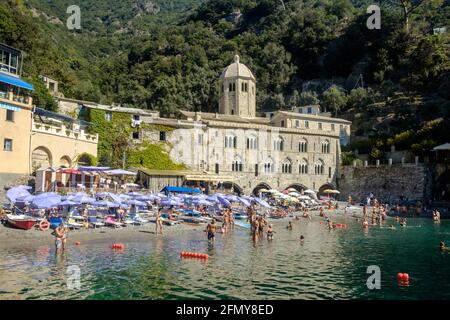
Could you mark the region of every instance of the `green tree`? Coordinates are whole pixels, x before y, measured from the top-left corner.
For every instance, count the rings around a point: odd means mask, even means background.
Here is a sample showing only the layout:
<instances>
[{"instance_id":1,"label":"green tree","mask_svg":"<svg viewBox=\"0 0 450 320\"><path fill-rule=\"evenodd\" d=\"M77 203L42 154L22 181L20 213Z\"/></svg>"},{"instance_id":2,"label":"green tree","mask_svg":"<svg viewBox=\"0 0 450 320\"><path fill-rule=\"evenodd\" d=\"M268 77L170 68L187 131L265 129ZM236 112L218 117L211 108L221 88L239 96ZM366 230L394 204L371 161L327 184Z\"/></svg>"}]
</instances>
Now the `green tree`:
<instances>
[{"instance_id":1,"label":"green tree","mask_svg":"<svg viewBox=\"0 0 450 320\"><path fill-rule=\"evenodd\" d=\"M345 92L343 92L340 88L335 85L333 85L322 94L322 98L321 99L322 105L325 109L332 110L336 113L340 110L345 106L347 102L347 98Z\"/></svg>"}]
</instances>

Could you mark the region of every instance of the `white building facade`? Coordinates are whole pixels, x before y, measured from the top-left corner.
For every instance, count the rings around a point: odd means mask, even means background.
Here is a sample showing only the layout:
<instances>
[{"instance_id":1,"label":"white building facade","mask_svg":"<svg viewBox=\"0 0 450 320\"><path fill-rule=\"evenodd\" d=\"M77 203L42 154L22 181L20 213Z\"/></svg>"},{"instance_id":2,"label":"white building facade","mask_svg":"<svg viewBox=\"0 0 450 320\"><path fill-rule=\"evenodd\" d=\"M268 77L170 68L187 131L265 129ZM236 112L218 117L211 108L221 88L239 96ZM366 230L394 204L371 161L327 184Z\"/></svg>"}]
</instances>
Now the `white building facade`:
<instances>
[{"instance_id":1,"label":"white building facade","mask_svg":"<svg viewBox=\"0 0 450 320\"><path fill-rule=\"evenodd\" d=\"M252 72L236 56L233 63L224 70L219 80L219 113L182 112L182 118L177 120L157 117L144 119L145 123L159 124L172 127L175 129L157 134L144 132L145 139L155 143L165 141L170 147L168 151L174 161L185 164L190 170L217 177L215 183L231 183L236 191L248 194L257 193L261 188L282 190L292 187L298 189L312 189L317 191L335 186L340 161L341 145L349 142L342 138L350 135L350 121L313 114L294 112L274 111L272 117L256 117L256 80ZM233 181L220 181L220 176L231 177Z\"/></svg>"}]
</instances>

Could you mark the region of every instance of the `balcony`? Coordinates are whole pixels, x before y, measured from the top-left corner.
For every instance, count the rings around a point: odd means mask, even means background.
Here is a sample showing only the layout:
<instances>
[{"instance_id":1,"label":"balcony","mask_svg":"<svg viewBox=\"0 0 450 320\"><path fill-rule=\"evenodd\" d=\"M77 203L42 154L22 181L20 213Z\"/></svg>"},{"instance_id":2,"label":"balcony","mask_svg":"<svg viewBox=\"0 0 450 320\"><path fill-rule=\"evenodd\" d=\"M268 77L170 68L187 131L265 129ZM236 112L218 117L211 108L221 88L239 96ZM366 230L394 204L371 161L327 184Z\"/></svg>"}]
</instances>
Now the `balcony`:
<instances>
[{"instance_id":1,"label":"balcony","mask_svg":"<svg viewBox=\"0 0 450 320\"><path fill-rule=\"evenodd\" d=\"M11 91L6 92L4 91L0 91L0 102L9 103L15 104L16 105L20 107L26 107L31 108L32 106L32 98L27 96L23 96L15 94Z\"/></svg>"},{"instance_id":2,"label":"balcony","mask_svg":"<svg viewBox=\"0 0 450 320\"><path fill-rule=\"evenodd\" d=\"M92 134L82 129L78 130L74 130L70 128L63 124L59 125L52 124L40 122L33 120L32 127L32 131L35 132L48 134L87 142L94 143L98 144L98 134Z\"/></svg>"}]
</instances>

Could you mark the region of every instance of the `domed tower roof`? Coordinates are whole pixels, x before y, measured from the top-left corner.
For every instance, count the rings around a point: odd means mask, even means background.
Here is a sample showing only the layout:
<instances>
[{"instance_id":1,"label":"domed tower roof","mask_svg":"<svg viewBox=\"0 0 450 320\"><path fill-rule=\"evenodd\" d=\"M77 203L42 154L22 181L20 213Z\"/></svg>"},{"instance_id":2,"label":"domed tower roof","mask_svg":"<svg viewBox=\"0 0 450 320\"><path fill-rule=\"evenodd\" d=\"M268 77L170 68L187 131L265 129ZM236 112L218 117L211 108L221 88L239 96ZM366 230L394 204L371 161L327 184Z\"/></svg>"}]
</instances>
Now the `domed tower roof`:
<instances>
[{"instance_id":1,"label":"domed tower roof","mask_svg":"<svg viewBox=\"0 0 450 320\"><path fill-rule=\"evenodd\" d=\"M220 77L221 79L238 78L245 78L250 79L256 82L256 80L253 74L249 68L245 65L239 62L239 55L234 56L234 62L225 68L222 73Z\"/></svg>"}]
</instances>

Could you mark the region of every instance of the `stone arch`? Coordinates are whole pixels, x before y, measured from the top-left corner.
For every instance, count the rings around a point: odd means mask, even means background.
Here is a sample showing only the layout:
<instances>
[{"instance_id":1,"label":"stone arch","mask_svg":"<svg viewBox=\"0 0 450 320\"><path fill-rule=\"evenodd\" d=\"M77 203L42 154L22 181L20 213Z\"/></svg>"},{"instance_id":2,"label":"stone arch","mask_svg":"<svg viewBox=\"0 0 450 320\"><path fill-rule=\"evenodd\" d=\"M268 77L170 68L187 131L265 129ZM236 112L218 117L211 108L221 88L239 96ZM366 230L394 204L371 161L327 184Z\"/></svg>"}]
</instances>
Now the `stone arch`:
<instances>
[{"instance_id":1,"label":"stone arch","mask_svg":"<svg viewBox=\"0 0 450 320\"><path fill-rule=\"evenodd\" d=\"M227 181L222 183L222 187L225 189L232 189L234 193L241 195L244 193L243 188L239 186L239 185L235 183L230 181Z\"/></svg>"},{"instance_id":2,"label":"stone arch","mask_svg":"<svg viewBox=\"0 0 450 320\"><path fill-rule=\"evenodd\" d=\"M71 167L72 161L69 156L64 156L62 157L61 157L59 161L59 165L62 167L69 168Z\"/></svg>"},{"instance_id":3,"label":"stone arch","mask_svg":"<svg viewBox=\"0 0 450 320\"><path fill-rule=\"evenodd\" d=\"M319 189L318 195L319 193L319 195L323 195L323 191L327 189L334 189L332 190L336 189L335 185L334 185L331 183L325 183L327 184L323 184Z\"/></svg>"},{"instance_id":4,"label":"stone arch","mask_svg":"<svg viewBox=\"0 0 450 320\"><path fill-rule=\"evenodd\" d=\"M300 194L303 191L309 189L304 185L299 183L295 183L290 185L284 190L287 190L291 188L296 189Z\"/></svg>"},{"instance_id":5,"label":"stone arch","mask_svg":"<svg viewBox=\"0 0 450 320\"><path fill-rule=\"evenodd\" d=\"M253 196L254 195L258 195L258 194L261 189L265 189L269 190L272 189L271 186L266 183L262 182L263 183L259 183L252 191Z\"/></svg>"},{"instance_id":6,"label":"stone arch","mask_svg":"<svg viewBox=\"0 0 450 320\"><path fill-rule=\"evenodd\" d=\"M87 153L81 153L77 158L77 162L78 166L91 166L95 165L96 160L95 157Z\"/></svg>"},{"instance_id":7,"label":"stone arch","mask_svg":"<svg viewBox=\"0 0 450 320\"><path fill-rule=\"evenodd\" d=\"M39 146L33 150L31 157L32 167L33 171L35 171L40 168L45 167L50 167L53 165L53 161L51 151L47 148L43 146Z\"/></svg>"}]
</instances>

